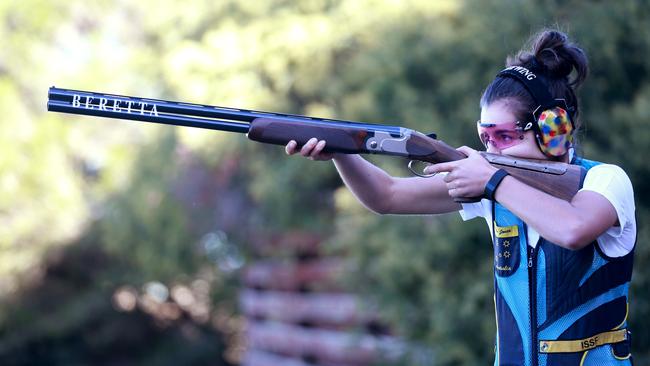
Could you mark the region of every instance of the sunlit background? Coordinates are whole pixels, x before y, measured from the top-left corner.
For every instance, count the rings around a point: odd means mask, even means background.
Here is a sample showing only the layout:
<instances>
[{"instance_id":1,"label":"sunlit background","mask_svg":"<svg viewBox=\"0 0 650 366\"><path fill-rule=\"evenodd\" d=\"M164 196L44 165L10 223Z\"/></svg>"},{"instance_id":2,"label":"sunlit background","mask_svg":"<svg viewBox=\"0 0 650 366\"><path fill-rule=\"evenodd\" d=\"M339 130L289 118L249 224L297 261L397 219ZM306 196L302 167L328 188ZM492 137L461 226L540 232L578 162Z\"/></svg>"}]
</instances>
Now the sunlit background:
<instances>
[{"instance_id":1,"label":"sunlit background","mask_svg":"<svg viewBox=\"0 0 650 366\"><path fill-rule=\"evenodd\" d=\"M645 226L650 216L650 167L650 3L643 1L433 1L429 0L101 1L0 1L0 321L0 365L245 365L288 364L298 365L433 364L488 364L493 357L492 249L482 221L463 223L458 215L439 217L382 217L366 212L342 186L332 164L286 157L281 147L251 143L243 135L46 112L47 88L57 87L405 126L425 132L435 132L450 145L479 147L474 128L481 89L533 32L546 25L566 30L588 52L593 72L582 90L584 128L580 150L589 158L619 164L629 173L635 187L639 232L631 297L630 319L636 364L650 364L650 238ZM316 352L299 342L313 336L320 348L336 350L342 340L358 343L351 354L343 356ZM371 160L395 175L407 175L403 160L375 156Z\"/></svg>"}]
</instances>

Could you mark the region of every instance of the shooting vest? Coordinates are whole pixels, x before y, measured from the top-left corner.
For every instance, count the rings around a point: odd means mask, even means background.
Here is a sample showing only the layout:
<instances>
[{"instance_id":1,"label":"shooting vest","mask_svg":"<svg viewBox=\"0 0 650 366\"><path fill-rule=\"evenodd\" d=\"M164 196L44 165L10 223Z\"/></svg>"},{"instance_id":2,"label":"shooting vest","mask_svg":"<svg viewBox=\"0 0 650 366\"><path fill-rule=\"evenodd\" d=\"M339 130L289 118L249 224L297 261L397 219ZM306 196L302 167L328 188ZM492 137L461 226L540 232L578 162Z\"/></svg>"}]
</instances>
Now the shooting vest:
<instances>
[{"instance_id":1,"label":"shooting vest","mask_svg":"<svg viewBox=\"0 0 650 366\"><path fill-rule=\"evenodd\" d=\"M580 250L573 251L560 247L541 237L534 248L528 245L527 225L504 207L495 202L493 206L494 269L495 277L495 306L497 322L497 339L495 365L551 366L631 365L629 332L627 331L628 289L632 271L633 251L622 257L612 258L605 255L595 241ZM577 158L572 162L588 169L600 163Z\"/></svg>"}]
</instances>

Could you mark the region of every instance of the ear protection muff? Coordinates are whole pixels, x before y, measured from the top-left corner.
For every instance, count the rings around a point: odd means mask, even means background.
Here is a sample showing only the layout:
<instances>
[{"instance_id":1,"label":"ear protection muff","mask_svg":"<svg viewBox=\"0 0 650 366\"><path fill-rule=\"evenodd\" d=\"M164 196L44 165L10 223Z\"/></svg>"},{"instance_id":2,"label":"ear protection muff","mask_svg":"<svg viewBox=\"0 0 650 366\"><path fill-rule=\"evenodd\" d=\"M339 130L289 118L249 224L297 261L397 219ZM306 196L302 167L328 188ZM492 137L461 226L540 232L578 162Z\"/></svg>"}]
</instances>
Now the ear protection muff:
<instances>
[{"instance_id":1,"label":"ear protection muff","mask_svg":"<svg viewBox=\"0 0 650 366\"><path fill-rule=\"evenodd\" d=\"M533 121L532 126L535 133L538 145L540 149L546 156L553 157L559 157L565 155L568 151L572 144L574 126L565 100L552 98L548 87L539 79L537 75L527 68L520 66L511 66L498 73L497 77L507 77L512 78L522 83L538 105L532 112Z\"/></svg>"}]
</instances>

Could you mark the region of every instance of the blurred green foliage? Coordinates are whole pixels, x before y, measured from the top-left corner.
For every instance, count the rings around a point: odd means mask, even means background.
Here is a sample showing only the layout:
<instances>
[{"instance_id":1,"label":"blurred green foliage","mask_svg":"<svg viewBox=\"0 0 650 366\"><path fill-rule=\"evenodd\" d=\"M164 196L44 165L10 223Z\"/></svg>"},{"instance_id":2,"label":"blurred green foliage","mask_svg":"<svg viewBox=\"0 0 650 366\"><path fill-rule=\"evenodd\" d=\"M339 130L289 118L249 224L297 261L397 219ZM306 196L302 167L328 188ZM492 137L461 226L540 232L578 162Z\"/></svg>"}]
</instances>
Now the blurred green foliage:
<instances>
[{"instance_id":1,"label":"blurred green foliage","mask_svg":"<svg viewBox=\"0 0 650 366\"><path fill-rule=\"evenodd\" d=\"M240 135L44 113L45 93L49 85L228 106L402 125L425 132L434 131L449 144L479 147L472 124L479 113L478 100L483 87L532 33L547 25L567 30L589 53L592 73L581 93L583 110L582 150L587 157L620 165L629 173L635 187L639 230L630 317L637 363L650 363L650 270L649 232L642 225L650 219L648 152L650 109L650 4L640 1L439 1L320 0L196 1L190 5L178 1L94 2L27 0L0 3L0 111L0 293L7 304L0 313L0 355L35 347L51 354L41 360L62 364L88 361L82 353L91 346L61 342L95 323L78 319L110 318L111 307L86 298L106 299L118 286L129 285L137 289L152 281L188 284L212 270L212 306L233 309L233 276L216 268L206 249L205 233L225 231L242 252L251 238L261 233L300 229L327 235L333 248L344 247L357 268L349 276L350 286L363 292L370 303L374 303L402 337L433 350L438 364L484 364L492 360L493 324L491 250L485 226L478 220L464 224L457 215L442 217L380 217L364 211L342 187L331 164L287 158L279 147L249 143ZM60 293L53 313L28 290L50 275L48 258L70 247L96 248L107 264L78 291L73 286ZM391 173L405 176L404 162L398 159L370 158ZM54 352L80 352L78 358L56 358ZM183 344L174 335L162 344ZM47 329L51 314L61 322ZM189 354L175 363L193 363ZM28 329L18 337L10 337L18 329ZM44 305L25 306L27 300ZM122 332L106 332L108 339ZM82 267L75 276L90 270Z\"/></svg>"}]
</instances>

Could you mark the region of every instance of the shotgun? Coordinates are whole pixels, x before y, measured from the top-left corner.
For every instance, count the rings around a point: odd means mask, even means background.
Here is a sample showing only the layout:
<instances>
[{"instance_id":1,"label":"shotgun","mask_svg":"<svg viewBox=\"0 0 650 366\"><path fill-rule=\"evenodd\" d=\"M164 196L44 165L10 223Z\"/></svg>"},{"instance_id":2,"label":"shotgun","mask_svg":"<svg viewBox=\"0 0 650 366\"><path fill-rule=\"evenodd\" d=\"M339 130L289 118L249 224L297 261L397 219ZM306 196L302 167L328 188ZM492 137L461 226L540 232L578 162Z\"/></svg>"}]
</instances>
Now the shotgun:
<instances>
[{"instance_id":1,"label":"shotgun","mask_svg":"<svg viewBox=\"0 0 650 366\"><path fill-rule=\"evenodd\" d=\"M438 163L464 159L465 155L436 138L435 134L426 135L420 132L403 127L258 111L205 105L65 89L50 87L48 94L47 111L131 120L243 133L251 140L269 144L284 145L294 139L301 147L312 137L327 141L325 152L356 154L375 154L397 156L429 163ZM580 166L559 162L515 158L504 155L482 152L483 157L494 166L501 168L524 183L569 202L580 188L587 171Z\"/></svg>"}]
</instances>

